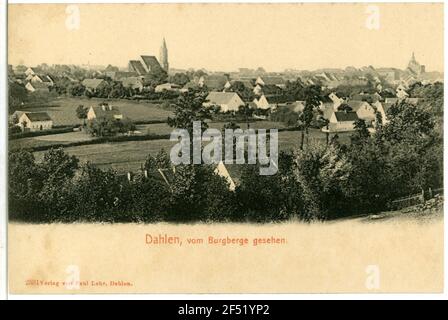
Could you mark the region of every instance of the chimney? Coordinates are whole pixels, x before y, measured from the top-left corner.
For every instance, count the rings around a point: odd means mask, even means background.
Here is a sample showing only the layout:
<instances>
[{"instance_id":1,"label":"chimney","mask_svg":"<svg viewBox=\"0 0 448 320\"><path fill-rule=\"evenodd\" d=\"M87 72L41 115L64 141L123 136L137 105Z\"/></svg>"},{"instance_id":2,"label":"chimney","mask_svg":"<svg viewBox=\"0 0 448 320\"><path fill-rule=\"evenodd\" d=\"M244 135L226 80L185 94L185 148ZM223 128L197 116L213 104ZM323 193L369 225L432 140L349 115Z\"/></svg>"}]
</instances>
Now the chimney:
<instances>
[{"instance_id":1,"label":"chimney","mask_svg":"<svg viewBox=\"0 0 448 320\"><path fill-rule=\"evenodd\" d=\"M128 171L127 176L128 181L131 181L131 172L129 172Z\"/></svg>"},{"instance_id":2,"label":"chimney","mask_svg":"<svg viewBox=\"0 0 448 320\"><path fill-rule=\"evenodd\" d=\"M103 103L102 108L103 109L101 110L106 111L106 107Z\"/></svg>"},{"instance_id":3,"label":"chimney","mask_svg":"<svg viewBox=\"0 0 448 320\"><path fill-rule=\"evenodd\" d=\"M148 171L146 170L144 170L144 174L145 178L148 178Z\"/></svg>"}]
</instances>

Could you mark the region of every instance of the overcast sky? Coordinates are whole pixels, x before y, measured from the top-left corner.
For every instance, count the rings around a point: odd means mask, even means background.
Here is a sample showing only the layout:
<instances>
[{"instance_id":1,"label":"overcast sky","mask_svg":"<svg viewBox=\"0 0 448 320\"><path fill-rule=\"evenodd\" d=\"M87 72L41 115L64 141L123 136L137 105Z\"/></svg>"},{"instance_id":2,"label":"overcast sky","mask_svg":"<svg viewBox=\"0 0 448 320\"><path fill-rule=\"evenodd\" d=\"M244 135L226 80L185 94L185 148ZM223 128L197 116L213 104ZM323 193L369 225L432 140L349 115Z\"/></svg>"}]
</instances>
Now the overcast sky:
<instances>
[{"instance_id":1,"label":"overcast sky","mask_svg":"<svg viewBox=\"0 0 448 320\"><path fill-rule=\"evenodd\" d=\"M405 68L413 51L418 61L426 66L428 71L443 71L443 4L379 4L379 29L369 29L369 21L368 4L353 4L233 5L205 4L185 5L123 4L105 5L97 4L79 5L80 19L79 29L66 28L67 5L47 5L10 5L8 13L9 29L9 64L35 65L44 62L51 64L92 64L126 66L129 59L136 59L142 54L159 56L159 47L164 36L168 45L170 66L174 68L205 68L211 70L232 71L242 67L255 68L261 66L268 71L279 71L290 68L311 70L324 67L335 68L350 66L360 67L367 65Z\"/></svg>"}]
</instances>

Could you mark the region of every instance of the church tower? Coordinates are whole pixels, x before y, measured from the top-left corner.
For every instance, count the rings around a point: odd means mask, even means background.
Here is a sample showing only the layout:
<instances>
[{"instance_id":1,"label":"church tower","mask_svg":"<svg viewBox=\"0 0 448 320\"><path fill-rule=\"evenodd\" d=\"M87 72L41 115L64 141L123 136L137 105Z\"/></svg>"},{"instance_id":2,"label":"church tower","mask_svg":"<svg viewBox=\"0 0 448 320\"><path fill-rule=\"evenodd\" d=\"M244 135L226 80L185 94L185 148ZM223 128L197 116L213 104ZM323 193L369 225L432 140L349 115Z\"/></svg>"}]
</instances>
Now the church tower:
<instances>
[{"instance_id":1,"label":"church tower","mask_svg":"<svg viewBox=\"0 0 448 320\"><path fill-rule=\"evenodd\" d=\"M160 46L159 59L160 63L163 69L168 73L169 68L168 57L168 50L166 45L165 38L163 38L163 41L161 47Z\"/></svg>"}]
</instances>

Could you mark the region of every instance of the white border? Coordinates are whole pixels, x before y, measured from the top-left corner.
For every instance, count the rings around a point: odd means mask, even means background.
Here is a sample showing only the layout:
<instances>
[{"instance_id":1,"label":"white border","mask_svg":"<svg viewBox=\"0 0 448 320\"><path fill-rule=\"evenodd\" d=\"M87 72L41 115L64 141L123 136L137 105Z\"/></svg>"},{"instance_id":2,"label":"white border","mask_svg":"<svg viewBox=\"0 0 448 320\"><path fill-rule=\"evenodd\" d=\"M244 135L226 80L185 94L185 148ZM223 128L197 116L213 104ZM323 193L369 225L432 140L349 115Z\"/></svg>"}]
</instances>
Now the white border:
<instances>
[{"instance_id":1,"label":"white border","mask_svg":"<svg viewBox=\"0 0 448 320\"><path fill-rule=\"evenodd\" d=\"M0 123L0 170L1 174L0 187L0 300L6 297L12 300L65 300L82 300L87 299L98 300L102 299L121 300L147 299L156 300L174 300L178 299L187 300L229 300L233 299L246 300L258 300L262 299L275 300L294 300L298 299L321 300L347 299L364 300L378 300L386 299L427 300L431 299L442 300L448 299L447 286L445 281L443 294L379 294L375 293L357 294L115 294L39 295L15 295L7 293L7 260L6 250L4 246L7 242L6 224L7 225L6 195L7 135L7 93L6 88L7 82L6 67L7 45L2 45L0 50L2 51L0 65L0 97L6 97L2 106L5 118ZM240 2L251 3L270 3L274 1L260 0L256 1L252 0L241 1L211 0L200 1L194 0L187 1L183 0L174 1L170 0L161 1L141 0L120 0L119 3L195 3L199 2L214 3L236 3ZM50 0L12 0L8 3L110 3L110 0L78 0L72 1ZM0 39L1 43L6 43L7 28L6 21L6 3L0 7L0 21L4 22L4 28L0 28L1 32ZM448 101L446 64L447 58L447 36L444 32L444 101ZM329 1L314 0L290 1L280 0L274 2L286 3L297 2L314 3L328 3ZM444 129L444 159L447 159L448 153L447 146L448 132ZM422 0L409 0L407 1L378 1L375 3L418 3ZM333 3L372 3L368 1L345 1L337 0ZM444 161L444 182L448 176L448 168L447 161ZM444 263L444 279L448 278L448 265ZM444 228L444 240L446 245L448 237L445 223ZM448 113L444 112L444 124L448 123ZM444 5L444 16L447 17L448 6ZM444 249L444 262L448 249L445 244ZM434 2L443 3L443 1L430 1Z\"/></svg>"}]
</instances>

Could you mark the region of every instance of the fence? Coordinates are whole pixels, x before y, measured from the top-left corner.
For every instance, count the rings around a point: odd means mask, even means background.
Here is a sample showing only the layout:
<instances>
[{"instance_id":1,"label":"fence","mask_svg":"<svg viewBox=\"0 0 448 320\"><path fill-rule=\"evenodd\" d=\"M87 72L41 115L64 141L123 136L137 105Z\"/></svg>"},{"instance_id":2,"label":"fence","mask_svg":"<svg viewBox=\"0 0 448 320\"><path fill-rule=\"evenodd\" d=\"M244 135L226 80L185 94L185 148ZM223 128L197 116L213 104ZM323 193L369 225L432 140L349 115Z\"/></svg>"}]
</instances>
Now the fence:
<instances>
[{"instance_id":1,"label":"fence","mask_svg":"<svg viewBox=\"0 0 448 320\"><path fill-rule=\"evenodd\" d=\"M407 197L400 198L395 200L390 203L390 209L394 210L398 210L407 207L413 206L415 205L424 203L426 200L431 199L437 195L443 195L443 188L432 189L430 188L426 191L428 192L422 191L421 193L417 194L411 195Z\"/></svg>"}]
</instances>

